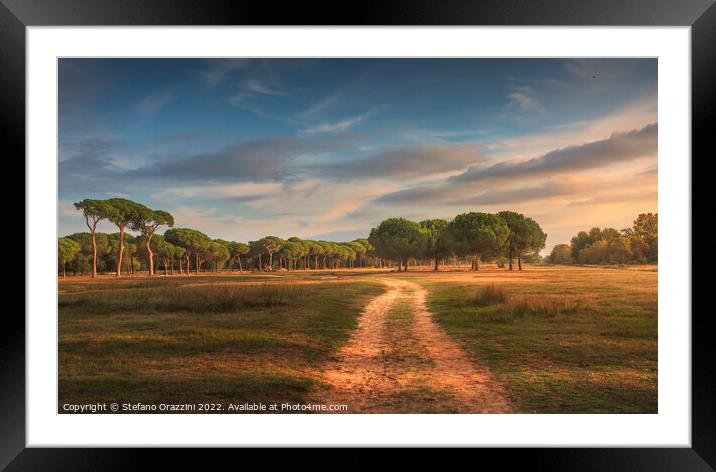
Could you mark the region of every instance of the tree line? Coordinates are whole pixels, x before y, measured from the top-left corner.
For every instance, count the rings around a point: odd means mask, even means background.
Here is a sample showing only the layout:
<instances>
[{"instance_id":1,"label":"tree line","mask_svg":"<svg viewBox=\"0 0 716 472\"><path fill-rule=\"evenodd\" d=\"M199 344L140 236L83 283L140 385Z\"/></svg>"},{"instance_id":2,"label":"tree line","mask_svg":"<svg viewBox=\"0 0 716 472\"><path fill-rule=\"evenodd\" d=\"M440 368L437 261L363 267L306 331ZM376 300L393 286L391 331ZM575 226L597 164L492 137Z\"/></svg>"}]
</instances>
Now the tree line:
<instances>
[{"instance_id":1,"label":"tree line","mask_svg":"<svg viewBox=\"0 0 716 472\"><path fill-rule=\"evenodd\" d=\"M434 270L438 270L439 264L450 259L468 262L473 270L478 271L481 262L494 261L500 267L509 266L509 270L513 270L515 258L520 271L526 258L531 261L537 260L539 251L544 248L547 236L536 221L519 213L508 211L502 211L495 214L479 212L470 212L461 214L449 221L442 219L434 219L415 222L402 218L389 218L371 230L368 240L374 247L374 253L386 258L397 261L399 270L407 271L409 260L433 260Z\"/></svg>"},{"instance_id":2,"label":"tree line","mask_svg":"<svg viewBox=\"0 0 716 472\"><path fill-rule=\"evenodd\" d=\"M571 244L559 244L554 247L548 257L547 262L558 264L623 264L632 263L641 264L658 262L658 213L644 213L637 216L631 227L620 230L613 228L602 228L595 227L587 231L581 231L571 239Z\"/></svg>"},{"instance_id":3,"label":"tree line","mask_svg":"<svg viewBox=\"0 0 716 472\"><path fill-rule=\"evenodd\" d=\"M494 214L475 212L460 214L451 220L435 219L416 222L401 218L388 218L372 229L368 238L344 242L308 240L295 237L285 240L275 236L268 236L246 243L212 238L198 230L187 228L175 228L172 214L122 198L103 200L86 199L74 204L81 213L90 232L72 234L58 239L58 265L64 277L68 271L75 273L97 275L98 271L113 271L119 277L123 271L130 273L145 270L151 275L161 268L167 274L222 270L257 271L370 267L396 267L407 272L409 263L420 265L432 264L437 271L440 264L469 265L472 270L479 270L480 262L493 261L500 267L508 266L512 271L516 260L519 271L524 261L539 261L539 251L544 248L546 235L535 220L515 212L505 211ZM97 232L97 226L103 219L117 225L118 232L111 234ZM167 228L163 234L156 233L161 226ZM127 229L137 232L137 236L127 233Z\"/></svg>"}]
</instances>

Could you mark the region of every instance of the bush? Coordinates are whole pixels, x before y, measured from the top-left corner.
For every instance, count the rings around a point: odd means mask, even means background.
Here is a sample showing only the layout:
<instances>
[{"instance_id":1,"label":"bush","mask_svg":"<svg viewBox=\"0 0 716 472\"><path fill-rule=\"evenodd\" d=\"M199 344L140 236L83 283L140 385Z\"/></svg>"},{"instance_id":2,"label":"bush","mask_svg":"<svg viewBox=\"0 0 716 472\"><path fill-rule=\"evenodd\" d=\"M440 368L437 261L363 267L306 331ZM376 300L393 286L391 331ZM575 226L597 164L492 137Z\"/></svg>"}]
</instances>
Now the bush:
<instances>
[{"instance_id":1,"label":"bush","mask_svg":"<svg viewBox=\"0 0 716 472\"><path fill-rule=\"evenodd\" d=\"M478 290L474 297L473 302L475 305L483 307L493 305L507 303L507 296L502 287L493 284Z\"/></svg>"},{"instance_id":2,"label":"bush","mask_svg":"<svg viewBox=\"0 0 716 472\"><path fill-rule=\"evenodd\" d=\"M543 298L535 299L525 297L517 303L512 306L512 312L515 317L532 316L536 316L551 317L563 314L572 314L576 312L580 309L586 308L585 303L581 300L568 297L552 298Z\"/></svg>"}]
</instances>

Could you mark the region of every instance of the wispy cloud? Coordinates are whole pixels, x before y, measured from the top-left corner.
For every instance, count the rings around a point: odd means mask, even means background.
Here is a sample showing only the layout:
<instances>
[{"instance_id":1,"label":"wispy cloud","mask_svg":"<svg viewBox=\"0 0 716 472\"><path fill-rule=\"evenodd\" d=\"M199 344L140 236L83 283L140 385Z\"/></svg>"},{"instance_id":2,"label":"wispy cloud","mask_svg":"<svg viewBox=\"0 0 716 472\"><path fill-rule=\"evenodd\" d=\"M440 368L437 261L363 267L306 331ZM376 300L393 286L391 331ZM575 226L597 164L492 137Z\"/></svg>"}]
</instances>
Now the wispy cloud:
<instances>
[{"instance_id":1,"label":"wispy cloud","mask_svg":"<svg viewBox=\"0 0 716 472\"><path fill-rule=\"evenodd\" d=\"M169 179L178 179L186 181L233 181L240 182L251 181L255 182L275 180L279 180L286 170L287 160L297 153L314 146L296 138L276 138L272 139L256 140L240 143L217 152L198 154L183 159L160 162L129 172L127 176L136 177L147 177Z\"/></svg>"},{"instance_id":2,"label":"wispy cloud","mask_svg":"<svg viewBox=\"0 0 716 472\"><path fill-rule=\"evenodd\" d=\"M518 86L516 89L507 95L508 101L508 107L515 108L524 111L542 111L543 107L536 96L534 91L531 87L525 86Z\"/></svg>"},{"instance_id":3,"label":"wispy cloud","mask_svg":"<svg viewBox=\"0 0 716 472\"><path fill-rule=\"evenodd\" d=\"M361 206L363 202L359 200L348 200L337 205L329 209L323 213L319 219L319 223L328 223L345 216L349 213L354 211Z\"/></svg>"},{"instance_id":4,"label":"wispy cloud","mask_svg":"<svg viewBox=\"0 0 716 472\"><path fill-rule=\"evenodd\" d=\"M282 187L280 183L270 182L261 183L247 182L241 183L215 183L209 186L205 185L187 185L164 187L158 189L152 192L152 196L156 201L169 202L180 199L191 200L204 200L211 201L222 200L245 203L258 201L260 198L280 192Z\"/></svg>"},{"instance_id":5,"label":"wispy cloud","mask_svg":"<svg viewBox=\"0 0 716 472\"><path fill-rule=\"evenodd\" d=\"M252 79L247 81L236 93L226 98L227 102L234 107L241 109L248 110L263 118L274 119L279 121L293 123L293 120L285 116L280 116L267 112L259 105L260 101L259 96L278 97L284 97L289 95L288 93L278 89L256 79Z\"/></svg>"},{"instance_id":6,"label":"wispy cloud","mask_svg":"<svg viewBox=\"0 0 716 472\"><path fill-rule=\"evenodd\" d=\"M174 99L175 95L173 91L164 91L164 92L153 94L146 96L135 105L135 109L140 115L147 116L152 116L160 111Z\"/></svg>"},{"instance_id":7,"label":"wispy cloud","mask_svg":"<svg viewBox=\"0 0 716 472\"><path fill-rule=\"evenodd\" d=\"M351 117L345 118L341 120L333 122L327 122L303 129L300 133L308 134L342 132L359 123L360 123L370 117L373 113L373 111L369 111L369 112Z\"/></svg>"},{"instance_id":8,"label":"wispy cloud","mask_svg":"<svg viewBox=\"0 0 716 472\"><path fill-rule=\"evenodd\" d=\"M385 195L377 200L378 203L397 205L413 205L417 204L430 205L471 205L486 206L510 204L517 202L523 203L570 195L586 191L593 187L592 183L577 179L553 179L536 185L507 188L499 186L485 186L475 187L468 184L448 184L444 183L427 186L420 186Z\"/></svg>"},{"instance_id":9,"label":"wispy cloud","mask_svg":"<svg viewBox=\"0 0 716 472\"><path fill-rule=\"evenodd\" d=\"M420 178L440 173L463 170L480 159L479 147L474 143L435 144L396 148L372 156L334 164L328 164L317 167L317 172L326 177L345 178Z\"/></svg>"},{"instance_id":10,"label":"wispy cloud","mask_svg":"<svg viewBox=\"0 0 716 472\"><path fill-rule=\"evenodd\" d=\"M463 173L450 179L454 181L477 181L489 179L521 178L602 167L613 163L627 161L648 156L656 155L657 145L658 125L654 123L648 125L641 129L622 133L613 133L609 138L580 145L553 150L541 156L527 160L511 160L499 163L486 168L472 168Z\"/></svg>"},{"instance_id":11,"label":"wispy cloud","mask_svg":"<svg viewBox=\"0 0 716 472\"><path fill-rule=\"evenodd\" d=\"M210 60L206 69L200 72L200 75L208 86L215 86L224 81L229 74L233 71L245 68L249 65L249 59L224 59L222 60Z\"/></svg>"},{"instance_id":12,"label":"wispy cloud","mask_svg":"<svg viewBox=\"0 0 716 472\"><path fill-rule=\"evenodd\" d=\"M651 189L627 192L622 192L610 193L597 196L591 198L575 200L569 203L570 206L584 206L611 205L616 203L637 202L652 202L657 200L658 196L658 192L656 188Z\"/></svg>"},{"instance_id":13,"label":"wispy cloud","mask_svg":"<svg viewBox=\"0 0 716 472\"><path fill-rule=\"evenodd\" d=\"M60 201L60 230L87 230L71 202L81 198L121 195L173 213L178 225L198 228L215 237L245 241L268 235L347 239L365 235L385 217L400 216L415 218L451 217L462 212L513 209L534 217L550 236L547 245L568 242L574 231L596 225L626 225L639 212L657 210L657 96L655 59L507 61L458 60L344 60L200 59L174 60L61 61L59 70L60 110Z\"/></svg>"},{"instance_id":14,"label":"wispy cloud","mask_svg":"<svg viewBox=\"0 0 716 472\"><path fill-rule=\"evenodd\" d=\"M309 118L314 116L335 105L338 101L338 94L334 94L327 97L314 103L301 113L302 118Z\"/></svg>"},{"instance_id":15,"label":"wispy cloud","mask_svg":"<svg viewBox=\"0 0 716 472\"><path fill-rule=\"evenodd\" d=\"M246 86L248 90L254 93L266 95L280 96L284 96L288 95L288 93L271 87L259 80L255 79L247 80Z\"/></svg>"}]
</instances>

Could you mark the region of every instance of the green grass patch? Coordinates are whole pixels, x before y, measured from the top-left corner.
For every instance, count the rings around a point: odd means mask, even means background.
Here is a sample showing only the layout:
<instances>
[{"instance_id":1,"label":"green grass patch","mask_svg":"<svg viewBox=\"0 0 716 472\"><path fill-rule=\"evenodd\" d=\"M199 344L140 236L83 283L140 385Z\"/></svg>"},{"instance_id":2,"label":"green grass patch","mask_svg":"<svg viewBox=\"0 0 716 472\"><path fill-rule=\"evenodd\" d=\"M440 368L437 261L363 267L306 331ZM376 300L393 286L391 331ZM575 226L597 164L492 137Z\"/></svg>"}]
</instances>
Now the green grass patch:
<instances>
[{"instance_id":1,"label":"green grass patch","mask_svg":"<svg viewBox=\"0 0 716 472\"><path fill-rule=\"evenodd\" d=\"M262 402L302 402L313 384L315 374L348 339L365 304L385 290L384 284L360 279L339 283L293 284L289 283L248 285L232 284L216 277L215 283L186 284L187 278L178 283L171 279L154 279L137 286L98 289L94 282L59 295L59 403L87 403L95 401L130 402Z\"/></svg>"},{"instance_id":2,"label":"green grass patch","mask_svg":"<svg viewBox=\"0 0 716 472\"><path fill-rule=\"evenodd\" d=\"M552 276L512 281L504 287L504 296L500 303L493 303L497 298L486 296L490 303L476 303L476 295L492 289L458 281L437 281L424 276L413 279L429 289L428 304L438 323L451 335L460 340L477 361L488 364L499 382L503 381L518 412L553 413L658 413L658 405L656 273L586 268L559 275L558 284Z\"/></svg>"}]
</instances>

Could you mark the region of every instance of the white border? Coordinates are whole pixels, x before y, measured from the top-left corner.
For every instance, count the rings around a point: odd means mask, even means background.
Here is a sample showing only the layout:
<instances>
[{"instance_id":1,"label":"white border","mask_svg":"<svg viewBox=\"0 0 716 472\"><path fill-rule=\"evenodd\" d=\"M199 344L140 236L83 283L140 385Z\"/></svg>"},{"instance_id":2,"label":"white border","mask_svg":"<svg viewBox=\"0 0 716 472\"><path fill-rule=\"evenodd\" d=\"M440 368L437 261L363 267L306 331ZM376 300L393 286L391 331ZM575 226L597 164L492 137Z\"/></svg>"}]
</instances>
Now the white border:
<instances>
[{"instance_id":1,"label":"white border","mask_svg":"<svg viewBox=\"0 0 716 472\"><path fill-rule=\"evenodd\" d=\"M589 446L690 446L690 331L691 319L690 296L690 233L690 28L570 27L351 28L121 27L29 27L27 33L27 248L27 379L27 446L132 445L297 445L380 444ZM62 56L292 57L396 56L545 57L643 56L659 58L659 211L660 215L659 332L659 415L192 415L57 415L56 274L46 262L55 258L56 236L48 223L57 219L56 154L57 133L56 58Z\"/></svg>"}]
</instances>

